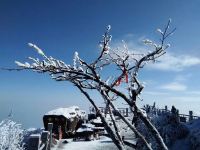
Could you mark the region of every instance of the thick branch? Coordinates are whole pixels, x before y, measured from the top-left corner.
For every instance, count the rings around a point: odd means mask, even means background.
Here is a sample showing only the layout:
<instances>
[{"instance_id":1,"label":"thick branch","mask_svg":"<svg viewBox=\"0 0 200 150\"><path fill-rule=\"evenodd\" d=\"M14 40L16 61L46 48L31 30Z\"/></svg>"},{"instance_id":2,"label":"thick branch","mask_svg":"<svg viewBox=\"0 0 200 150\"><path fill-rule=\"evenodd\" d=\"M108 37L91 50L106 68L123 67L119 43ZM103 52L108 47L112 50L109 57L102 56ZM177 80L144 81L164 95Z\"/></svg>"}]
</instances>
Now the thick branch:
<instances>
[{"instance_id":1,"label":"thick branch","mask_svg":"<svg viewBox=\"0 0 200 150\"><path fill-rule=\"evenodd\" d=\"M120 150L125 150L125 149L123 145L123 143L121 143L121 141L117 138L115 134L107 122L105 118L98 108L95 103L91 98L88 93L83 90L76 82L75 84L81 92L82 93L83 93L93 106L100 117L102 122L103 123L106 130L115 144L118 148Z\"/></svg>"},{"instance_id":2,"label":"thick branch","mask_svg":"<svg viewBox=\"0 0 200 150\"><path fill-rule=\"evenodd\" d=\"M137 136L144 142L147 148L147 149L152 150L151 146L150 146L143 135L129 122L118 110L114 105L108 96L101 90L100 91L100 92L110 104L110 105L113 109L124 122L126 125L127 123L127 125L135 134Z\"/></svg>"}]
</instances>

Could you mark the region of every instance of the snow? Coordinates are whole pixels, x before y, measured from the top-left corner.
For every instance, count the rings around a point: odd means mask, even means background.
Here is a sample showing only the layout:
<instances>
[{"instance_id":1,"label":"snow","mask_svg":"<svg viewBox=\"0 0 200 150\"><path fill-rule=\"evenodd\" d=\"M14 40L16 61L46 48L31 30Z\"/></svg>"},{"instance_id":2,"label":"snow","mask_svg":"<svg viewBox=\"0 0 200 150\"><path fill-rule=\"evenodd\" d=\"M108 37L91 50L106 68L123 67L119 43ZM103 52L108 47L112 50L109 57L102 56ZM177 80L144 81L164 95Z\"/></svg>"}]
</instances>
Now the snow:
<instances>
[{"instance_id":1,"label":"snow","mask_svg":"<svg viewBox=\"0 0 200 150\"><path fill-rule=\"evenodd\" d=\"M165 48L167 49L168 48L172 45L168 44L167 44Z\"/></svg>"},{"instance_id":2,"label":"snow","mask_svg":"<svg viewBox=\"0 0 200 150\"><path fill-rule=\"evenodd\" d=\"M73 143L71 139L71 141L67 140L70 143L64 144L63 144L61 140L59 144L58 143L58 147L53 148L52 150L102 150L117 149L115 145L113 143L111 139L106 137L101 137L101 139L100 140L88 141L78 141L74 142L73 140Z\"/></svg>"},{"instance_id":3,"label":"snow","mask_svg":"<svg viewBox=\"0 0 200 150\"><path fill-rule=\"evenodd\" d=\"M91 122L100 124L101 123L102 123L100 118L98 117L95 119L91 120Z\"/></svg>"},{"instance_id":4,"label":"snow","mask_svg":"<svg viewBox=\"0 0 200 150\"><path fill-rule=\"evenodd\" d=\"M34 48L38 53L39 54L43 56L45 56L44 52L38 47L37 46L37 45L30 43L28 43L29 46Z\"/></svg>"},{"instance_id":5,"label":"snow","mask_svg":"<svg viewBox=\"0 0 200 150\"><path fill-rule=\"evenodd\" d=\"M59 145L58 143L57 147L52 148L52 150L117 150L117 148L114 144L110 138L103 136L102 137L101 135L100 140L88 141L72 141L72 138L71 140L67 139L68 143L64 144L63 141L65 140L59 141ZM126 147L126 150L133 150L132 148Z\"/></svg>"},{"instance_id":6,"label":"snow","mask_svg":"<svg viewBox=\"0 0 200 150\"><path fill-rule=\"evenodd\" d=\"M73 67L76 71L77 67L77 62L79 58L78 53L79 52L75 52L74 55L73 63Z\"/></svg>"},{"instance_id":7,"label":"snow","mask_svg":"<svg viewBox=\"0 0 200 150\"><path fill-rule=\"evenodd\" d=\"M98 130L104 130L104 127L95 127L92 129L98 129L96 130L100 129Z\"/></svg>"},{"instance_id":8,"label":"snow","mask_svg":"<svg viewBox=\"0 0 200 150\"><path fill-rule=\"evenodd\" d=\"M30 132L32 132L38 129L36 128L29 128L25 131Z\"/></svg>"},{"instance_id":9,"label":"snow","mask_svg":"<svg viewBox=\"0 0 200 150\"><path fill-rule=\"evenodd\" d=\"M146 118L147 116L147 114L145 110L144 109L140 109L140 110L143 114Z\"/></svg>"},{"instance_id":10,"label":"snow","mask_svg":"<svg viewBox=\"0 0 200 150\"><path fill-rule=\"evenodd\" d=\"M162 30L158 28L157 31L158 32L162 34L163 34L163 31Z\"/></svg>"},{"instance_id":11,"label":"snow","mask_svg":"<svg viewBox=\"0 0 200 150\"><path fill-rule=\"evenodd\" d=\"M111 25L108 25L107 28L107 30L110 30L111 29Z\"/></svg>"},{"instance_id":12,"label":"snow","mask_svg":"<svg viewBox=\"0 0 200 150\"><path fill-rule=\"evenodd\" d=\"M150 41L152 40L146 39L142 41L146 44L152 44L154 42Z\"/></svg>"},{"instance_id":13,"label":"snow","mask_svg":"<svg viewBox=\"0 0 200 150\"><path fill-rule=\"evenodd\" d=\"M93 132L95 127L94 125L90 124L82 124L81 127L75 132L80 132L78 133L83 132L84 132L87 131L85 132L89 131Z\"/></svg>"},{"instance_id":14,"label":"snow","mask_svg":"<svg viewBox=\"0 0 200 150\"><path fill-rule=\"evenodd\" d=\"M94 128L95 126L91 124L88 123L85 123L81 125L89 128Z\"/></svg>"},{"instance_id":15,"label":"snow","mask_svg":"<svg viewBox=\"0 0 200 150\"><path fill-rule=\"evenodd\" d=\"M72 107L64 108L58 108L54 110L52 110L46 113L45 115L55 115L59 116L62 115L69 119L70 118L78 116L83 117L87 116L86 115L86 114L85 112L80 110L78 106L70 106Z\"/></svg>"},{"instance_id":16,"label":"snow","mask_svg":"<svg viewBox=\"0 0 200 150\"><path fill-rule=\"evenodd\" d=\"M26 67L26 65L18 61L15 61L16 64L21 67Z\"/></svg>"},{"instance_id":17,"label":"snow","mask_svg":"<svg viewBox=\"0 0 200 150\"><path fill-rule=\"evenodd\" d=\"M93 129L89 128L79 128L76 132L80 133L81 132L85 132L89 131L93 132Z\"/></svg>"}]
</instances>

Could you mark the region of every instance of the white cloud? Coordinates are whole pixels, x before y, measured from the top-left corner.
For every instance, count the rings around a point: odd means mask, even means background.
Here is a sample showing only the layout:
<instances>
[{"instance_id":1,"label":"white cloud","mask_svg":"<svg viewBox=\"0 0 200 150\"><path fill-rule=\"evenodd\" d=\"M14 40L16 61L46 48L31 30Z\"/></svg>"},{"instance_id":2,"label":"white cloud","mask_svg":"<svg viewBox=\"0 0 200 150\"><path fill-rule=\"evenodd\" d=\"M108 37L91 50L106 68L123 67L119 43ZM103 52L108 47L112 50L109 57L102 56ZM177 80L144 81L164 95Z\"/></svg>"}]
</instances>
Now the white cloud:
<instances>
[{"instance_id":1,"label":"white cloud","mask_svg":"<svg viewBox=\"0 0 200 150\"><path fill-rule=\"evenodd\" d=\"M186 81L188 77L187 77L184 75L178 75L175 77L175 81L182 82Z\"/></svg>"},{"instance_id":2,"label":"white cloud","mask_svg":"<svg viewBox=\"0 0 200 150\"><path fill-rule=\"evenodd\" d=\"M132 33L128 33L124 35L124 37L125 39L130 38L134 38L135 35Z\"/></svg>"},{"instance_id":3,"label":"white cloud","mask_svg":"<svg viewBox=\"0 0 200 150\"><path fill-rule=\"evenodd\" d=\"M169 93L156 91L147 91L143 93L147 95L158 96L164 96L169 95Z\"/></svg>"},{"instance_id":4,"label":"white cloud","mask_svg":"<svg viewBox=\"0 0 200 150\"><path fill-rule=\"evenodd\" d=\"M157 63L151 64L148 65L148 67L152 69L156 69L166 71L181 71L185 69L186 68L197 65L200 65L200 59L196 57L188 55L175 55L168 52L169 53L167 53L159 58Z\"/></svg>"},{"instance_id":5,"label":"white cloud","mask_svg":"<svg viewBox=\"0 0 200 150\"><path fill-rule=\"evenodd\" d=\"M161 86L161 90L162 89L173 91L185 91L187 88L187 86L183 84L177 82L174 82Z\"/></svg>"},{"instance_id":6,"label":"white cloud","mask_svg":"<svg viewBox=\"0 0 200 150\"><path fill-rule=\"evenodd\" d=\"M195 96L199 96L200 95L200 91L187 91L186 94L190 95L191 97L191 95Z\"/></svg>"},{"instance_id":7,"label":"white cloud","mask_svg":"<svg viewBox=\"0 0 200 150\"><path fill-rule=\"evenodd\" d=\"M190 104L193 103L198 103L199 106L199 101L200 97L198 96L191 96L186 95L182 96L173 96L168 98L173 101L178 101L179 103L183 102L182 103L186 102L190 102Z\"/></svg>"},{"instance_id":8,"label":"white cloud","mask_svg":"<svg viewBox=\"0 0 200 150\"><path fill-rule=\"evenodd\" d=\"M192 56L189 54L184 54L180 55L180 54L171 53L167 51L167 53L157 59L159 61L155 63L149 63L145 66L146 68L159 70L166 71L173 71L178 72L193 66L200 65L200 58L193 56ZM139 54L144 54L149 52L147 51L151 51L153 50L152 47L148 47L144 45L142 41L145 39L145 36L142 36L138 38L134 35L132 34L128 34L124 36L126 44L130 53ZM116 40L112 43L111 47L115 48L114 49L118 47L120 50L124 49L123 44L124 43L118 40ZM137 55L135 55L136 59L138 59Z\"/></svg>"}]
</instances>

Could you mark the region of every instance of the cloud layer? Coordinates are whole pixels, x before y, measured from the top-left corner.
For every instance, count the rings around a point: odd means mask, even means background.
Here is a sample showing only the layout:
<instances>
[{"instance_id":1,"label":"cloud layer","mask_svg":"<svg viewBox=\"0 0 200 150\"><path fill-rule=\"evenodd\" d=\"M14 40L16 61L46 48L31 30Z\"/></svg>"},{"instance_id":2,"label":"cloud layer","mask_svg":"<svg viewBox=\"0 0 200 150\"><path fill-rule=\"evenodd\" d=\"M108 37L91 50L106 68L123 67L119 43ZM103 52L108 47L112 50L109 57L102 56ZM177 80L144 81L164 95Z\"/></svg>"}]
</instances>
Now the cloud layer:
<instances>
[{"instance_id":1,"label":"cloud layer","mask_svg":"<svg viewBox=\"0 0 200 150\"><path fill-rule=\"evenodd\" d=\"M187 88L187 86L183 84L176 82L171 82L173 83L169 83L165 85L161 86L161 90L162 89L173 91L185 91Z\"/></svg>"},{"instance_id":2,"label":"cloud layer","mask_svg":"<svg viewBox=\"0 0 200 150\"><path fill-rule=\"evenodd\" d=\"M146 68L159 70L164 71L169 71L178 72L193 66L200 65L200 58L193 56L192 56L189 54L185 54L179 55L181 54L170 53L168 50L167 53L159 58L158 58L156 63L149 63L146 67ZM146 47L145 45L143 45L141 41L144 40L145 37L143 36L138 39L134 39L130 40L130 39L126 37L131 37L134 35L130 34L129 36L129 34L125 36L125 39L129 39L126 41L126 45L131 53L141 54L141 53L145 54L148 53L148 50L154 50L150 47ZM123 42L119 41L115 41L112 43L112 47L115 48L124 49ZM135 56L137 56L136 54Z\"/></svg>"},{"instance_id":3,"label":"cloud layer","mask_svg":"<svg viewBox=\"0 0 200 150\"><path fill-rule=\"evenodd\" d=\"M196 57L188 55L175 55L168 52L168 53L163 56L160 58L159 58L157 63L151 64L148 65L149 68L154 69L166 71L178 71L176 72L184 70L186 68L191 67L196 65L200 65L200 59Z\"/></svg>"}]
</instances>

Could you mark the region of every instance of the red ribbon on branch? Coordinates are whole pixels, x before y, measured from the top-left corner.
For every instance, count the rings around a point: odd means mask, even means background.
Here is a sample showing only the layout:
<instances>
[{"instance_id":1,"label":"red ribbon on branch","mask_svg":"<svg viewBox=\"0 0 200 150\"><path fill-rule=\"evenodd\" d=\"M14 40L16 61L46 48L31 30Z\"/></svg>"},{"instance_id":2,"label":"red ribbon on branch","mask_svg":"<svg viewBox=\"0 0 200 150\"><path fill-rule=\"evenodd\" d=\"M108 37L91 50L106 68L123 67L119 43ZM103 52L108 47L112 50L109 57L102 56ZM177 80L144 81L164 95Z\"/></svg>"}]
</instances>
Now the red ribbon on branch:
<instances>
[{"instance_id":1,"label":"red ribbon on branch","mask_svg":"<svg viewBox=\"0 0 200 150\"><path fill-rule=\"evenodd\" d=\"M124 77L118 79L118 80L115 85L118 86L120 85L122 81L126 81L124 82L128 83L128 74L126 70Z\"/></svg>"}]
</instances>

